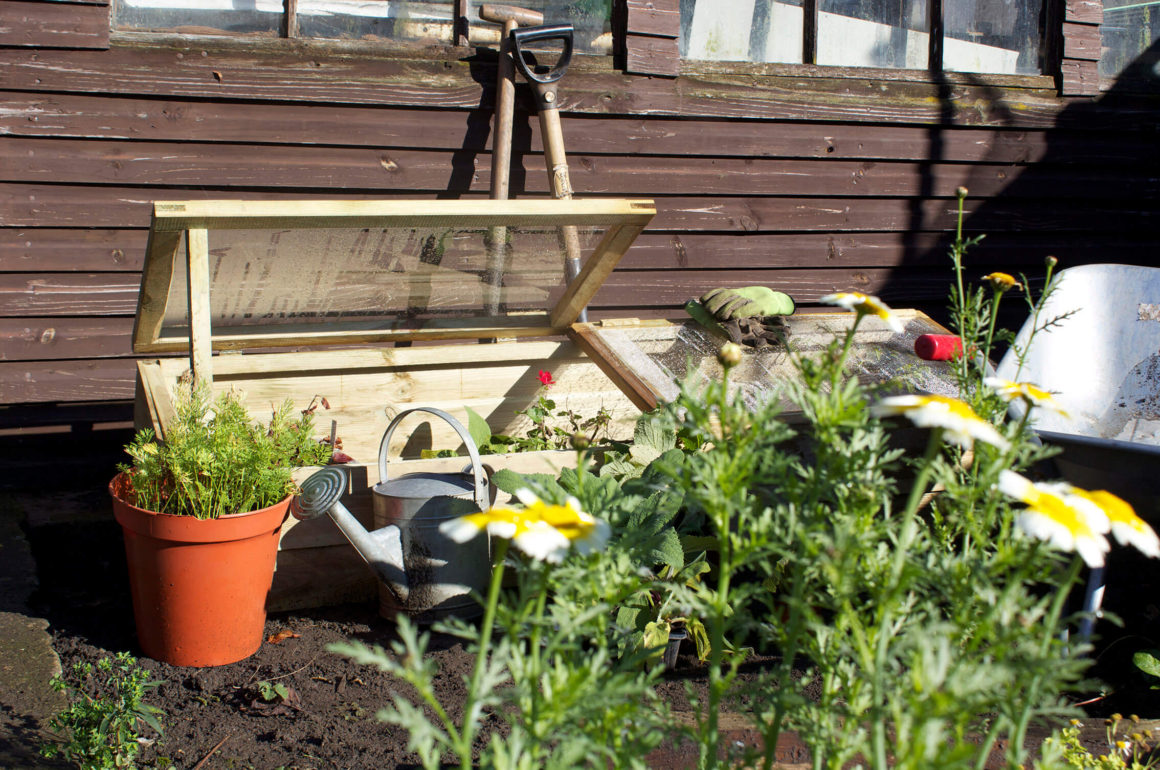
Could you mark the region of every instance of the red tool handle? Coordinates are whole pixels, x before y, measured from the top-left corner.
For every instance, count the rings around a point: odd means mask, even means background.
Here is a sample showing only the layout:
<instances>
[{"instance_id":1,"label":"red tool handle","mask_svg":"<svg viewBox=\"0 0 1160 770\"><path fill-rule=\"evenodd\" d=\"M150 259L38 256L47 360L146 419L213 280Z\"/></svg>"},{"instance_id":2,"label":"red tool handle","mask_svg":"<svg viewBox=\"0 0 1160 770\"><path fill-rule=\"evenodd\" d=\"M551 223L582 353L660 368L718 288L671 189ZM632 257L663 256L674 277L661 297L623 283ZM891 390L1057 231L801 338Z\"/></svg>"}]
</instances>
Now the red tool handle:
<instances>
[{"instance_id":1,"label":"red tool handle","mask_svg":"<svg viewBox=\"0 0 1160 770\"><path fill-rule=\"evenodd\" d=\"M924 360L942 361L951 359L962 354L963 347L961 338L953 335L925 334L920 336L915 340L914 349L917 356Z\"/></svg>"}]
</instances>

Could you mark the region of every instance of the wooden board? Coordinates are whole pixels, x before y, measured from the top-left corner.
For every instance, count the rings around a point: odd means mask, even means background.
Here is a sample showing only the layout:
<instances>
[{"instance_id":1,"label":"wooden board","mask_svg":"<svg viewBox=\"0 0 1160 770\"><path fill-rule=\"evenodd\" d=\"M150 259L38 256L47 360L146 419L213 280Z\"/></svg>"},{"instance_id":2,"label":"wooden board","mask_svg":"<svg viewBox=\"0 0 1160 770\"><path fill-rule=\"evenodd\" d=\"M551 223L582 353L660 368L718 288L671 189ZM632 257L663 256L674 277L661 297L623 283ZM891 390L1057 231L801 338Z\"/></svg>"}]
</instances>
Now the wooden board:
<instances>
[{"instance_id":1,"label":"wooden board","mask_svg":"<svg viewBox=\"0 0 1160 770\"><path fill-rule=\"evenodd\" d=\"M202 187L228 185L310 191L332 187L340 177L344 187L379 192L401 189L443 191L463 169L452 152L270 146L257 155L250 147L203 143L159 144L143 155L137 142L76 140L47 143L40 139L10 138L0 144L0 163L10 180L27 182L177 185ZM822 164L810 159L703 157L681 159L681 184L704 195L819 195L863 197L905 196L953 197L957 188L966 185L977 198L1004 194L1009 197L1046 199L1088 197L1111 199L1156 195L1156 180L1123 174L1127 167L1109 166L1109 156L1089 166L1057 153L1058 165L1043 160L1019 186L1011 183L1028 169L1021 163L878 162L834 159ZM673 158L632 155L614 159L573 153L569 157L573 187L577 195L652 195L673 180ZM520 155L515 172L523 175L522 194L542 196L550 193L542 155ZM484 194L490 187L490 158L480 155L470 168L471 191ZM1155 150L1140 144L1134 162ZM1124 154L1118 159L1122 163L1133 161Z\"/></svg>"},{"instance_id":2,"label":"wooden board","mask_svg":"<svg viewBox=\"0 0 1160 770\"><path fill-rule=\"evenodd\" d=\"M0 23L0 46L36 48L107 49L109 45L110 21L110 10L108 2L79 2L31 0L5 0L2 7L3 19Z\"/></svg>"},{"instance_id":3,"label":"wooden board","mask_svg":"<svg viewBox=\"0 0 1160 770\"><path fill-rule=\"evenodd\" d=\"M753 197L675 195L665 198L649 228L653 231L683 231L707 233L953 231L958 215L953 200L913 200L905 198ZM0 227L47 227L92 226L102 228L148 226L152 192L135 188L13 183L0 183ZM1026 200L1001 198L993 200L967 200L966 213L973 232L1025 231L1082 232L1086 230L1118 235L1140 232L1140 223L1155 215L1153 205L1147 200ZM247 192L247 198L271 201L301 201L305 197L299 193ZM182 190L182 195L208 199L220 196L222 191L210 189ZM376 199L403 199L388 192ZM329 193L319 199L331 200L343 196ZM351 200L366 198L350 195Z\"/></svg>"},{"instance_id":4,"label":"wooden board","mask_svg":"<svg viewBox=\"0 0 1160 770\"><path fill-rule=\"evenodd\" d=\"M541 388L538 371L550 371L559 384L550 391L559 409L570 409L590 418L602 407L612 412L617 438L629 437L639 410L572 344L557 342L522 342L492 344L234 355L217 356L214 361L214 392L237 389L254 416L269 416L270 410L288 398L302 409L316 396L325 397L332 408L315 413L319 437L328 433L330 420L336 420L344 451L358 462L376 462L381 438L392 417L410 406L431 406L445 410L466 426L466 405L488 419L494 432L521 436L530 426L528 419L515 413L529 406ZM143 360L138 366L153 424L158 426L178 384L189 379L189 365L186 359ZM456 449L461 443L450 427L432 421L430 431L398 429L392 449L393 456L417 457L422 449Z\"/></svg>"},{"instance_id":5,"label":"wooden board","mask_svg":"<svg viewBox=\"0 0 1160 770\"><path fill-rule=\"evenodd\" d=\"M88 94L0 92L7 109L0 114L0 130L14 136L223 144L260 142L274 152L301 145L322 153L326 148L361 147L374 149L384 179L427 164L429 173L439 172L447 183L476 182L471 175L491 171L486 153L490 145L489 114L483 110L424 111L417 109L303 104L202 102L189 99L147 99ZM1029 163L1051 158L1060 163L1130 162L1156 148L1149 136L1109 135L1105 126L1056 127L1049 136L1040 130L940 126L937 132L922 126L756 122L570 113L560 116L572 167L579 168L598 159L579 160L582 155L602 156L601 166L615 168L625 156L680 156L693 159L720 157L850 160L899 160L955 162ZM517 145L514 159L525 167L525 185L539 184L546 175L536 173L543 146L534 115L521 109L515 115ZM123 152L112 161L143 157ZM454 150L454 157L421 150ZM520 160L524 152L536 153L536 159ZM398 164L398 152L409 162Z\"/></svg>"},{"instance_id":6,"label":"wooden board","mask_svg":"<svg viewBox=\"0 0 1160 770\"><path fill-rule=\"evenodd\" d=\"M493 102L494 69L454 61L445 63L330 54L321 49L303 57L281 48L263 50L260 40L241 47L229 40L185 52L149 47L122 46L100 54L67 51L49 61L17 50L0 51L0 80L10 89L94 93L105 92L114 80L121 94L192 97L206 99L249 99L434 108L472 109ZM569 88L561 90L561 111L791 120L855 121L1028 127L1053 125L1060 110L1051 78L945 74L945 84L931 83L927 74L900 70L814 71L808 90L801 87L799 71L786 66L757 80L745 72L708 71L679 78L637 78L609 72L598 65L588 72L576 65L569 73Z\"/></svg>"}]
</instances>

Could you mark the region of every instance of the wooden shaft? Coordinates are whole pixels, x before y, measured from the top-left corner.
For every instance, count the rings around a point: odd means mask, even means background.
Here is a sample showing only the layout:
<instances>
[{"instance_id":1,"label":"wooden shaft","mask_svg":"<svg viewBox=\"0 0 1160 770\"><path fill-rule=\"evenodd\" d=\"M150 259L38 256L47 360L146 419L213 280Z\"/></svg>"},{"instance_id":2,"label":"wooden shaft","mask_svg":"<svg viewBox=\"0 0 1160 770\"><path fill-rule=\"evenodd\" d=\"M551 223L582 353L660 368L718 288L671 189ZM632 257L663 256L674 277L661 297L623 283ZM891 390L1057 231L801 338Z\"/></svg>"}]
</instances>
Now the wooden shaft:
<instances>
[{"instance_id":1,"label":"wooden shaft","mask_svg":"<svg viewBox=\"0 0 1160 770\"><path fill-rule=\"evenodd\" d=\"M481 4L479 14L481 19L489 22L505 24L513 21L515 25L534 26L542 25L544 20L543 14L537 11L513 6L489 4Z\"/></svg>"},{"instance_id":2,"label":"wooden shaft","mask_svg":"<svg viewBox=\"0 0 1160 770\"><path fill-rule=\"evenodd\" d=\"M510 34L516 27L516 20L508 20L504 25L499 51L496 106L494 115L491 196L494 200L506 200L509 196L511 147L512 143L515 89L514 66Z\"/></svg>"},{"instance_id":3,"label":"wooden shaft","mask_svg":"<svg viewBox=\"0 0 1160 770\"><path fill-rule=\"evenodd\" d=\"M553 197L560 200L572 200L572 190L557 103L557 94L554 83L549 85L533 84L536 88L541 137L545 150L545 159ZM565 274L570 284L581 272L581 250L578 232L575 226L566 225L560 229L565 252ZM587 322L586 308L582 308L575 320Z\"/></svg>"}]
</instances>

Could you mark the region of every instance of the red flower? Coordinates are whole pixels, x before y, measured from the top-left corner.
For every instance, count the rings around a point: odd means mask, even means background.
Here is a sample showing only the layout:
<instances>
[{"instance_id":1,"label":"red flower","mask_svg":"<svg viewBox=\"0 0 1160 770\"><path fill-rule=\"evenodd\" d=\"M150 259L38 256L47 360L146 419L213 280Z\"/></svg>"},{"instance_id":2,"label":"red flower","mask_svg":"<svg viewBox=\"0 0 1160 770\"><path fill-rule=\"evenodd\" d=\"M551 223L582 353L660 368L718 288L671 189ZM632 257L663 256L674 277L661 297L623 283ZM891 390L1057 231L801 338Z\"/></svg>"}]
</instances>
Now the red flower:
<instances>
[{"instance_id":1,"label":"red flower","mask_svg":"<svg viewBox=\"0 0 1160 770\"><path fill-rule=\"evenodd\" d=\"M552 377L551 373L543 370L540 370L538 374L539 380L544 387L549 387L556 384Z\"/></svg>"}]
</instances>

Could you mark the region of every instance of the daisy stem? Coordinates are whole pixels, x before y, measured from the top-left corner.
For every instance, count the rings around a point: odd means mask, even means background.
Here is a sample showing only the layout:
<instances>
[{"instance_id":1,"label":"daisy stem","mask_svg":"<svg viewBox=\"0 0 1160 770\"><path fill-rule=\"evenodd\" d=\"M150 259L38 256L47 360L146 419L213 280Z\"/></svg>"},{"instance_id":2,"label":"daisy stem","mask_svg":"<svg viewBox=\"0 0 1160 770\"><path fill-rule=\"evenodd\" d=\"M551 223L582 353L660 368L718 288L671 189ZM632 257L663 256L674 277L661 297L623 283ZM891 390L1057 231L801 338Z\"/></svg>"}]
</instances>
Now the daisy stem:
<instances>
[{"instance_id":1,"label":"daisy stem","mask_svg":"<svg viewBox=\"0 0 1160 770\"><path fill-rule=\"evenodd\" d=\"M487 660L494 623L509 541L504 538L496 538L495 564L491 577L481 627L477 656L470 683L467 692L463 711L465 723L457 753L460 759L461 770L469 770L472 766L472 744L475 731L474 716L475 704L484 668L487 664Z\"/></svg>"},{"instance_id":2,"label":"daisy stem","mask_svg":"<svg viewBox=\"0 0 1160 770\"><path fill-rule=\"evenodd\" d=\"M985 369L986 361L990 359L993 338L996 325L999 306L1003 295L1003 291L995 290L991 310L988 330L985 345L983 352L984 356L983 363ZM963 353L964 357L968 353L964 349Z\"/></svg>"},{"instance_id":3,"label":"daisy stem","mask_svg":"<svg viewBox=\"0 0 1160 770\"><path fill-rule=\"evenodd\" d=\"M878 635L875 653L874 677L872 683L874 704L884 710L886 659L893 623L893 602L899 594L898 585L905 561L906 554L917 532L917 512L932 473L935 459L942 442L942 431L934 428L931 432L918 474L914 482L903 514L898 541L893 555L888 590L891 601L885 605L877 631ZM874 758L874 767L884 770L888 767L887 754L886 715L882 713L875 716L872 735Z\"/></svg>"},{"instance_id":4,"label":"daisy stem","mask_svg":"<svg viewBox=\"0 0 1160 770\"><path fill-rule=\"evenodd\" d=\"M838 384L838 379L844 371L846 360L851 349L856 332L864 314L860 312L856 312L855 318L851 328L847 331L843 342L843 346L836 366L833 371L833 377L830 385L836 388Z\"/></svg>"}]
</instances>

